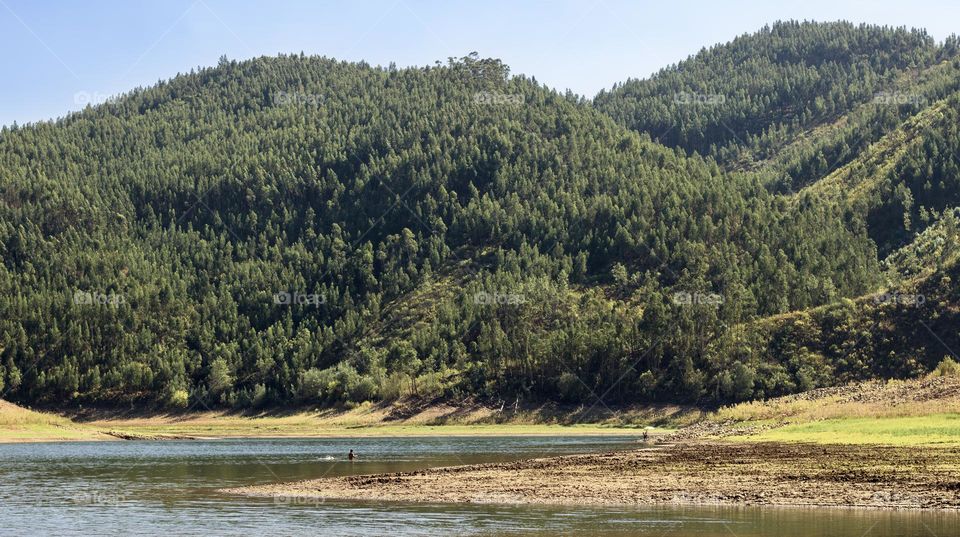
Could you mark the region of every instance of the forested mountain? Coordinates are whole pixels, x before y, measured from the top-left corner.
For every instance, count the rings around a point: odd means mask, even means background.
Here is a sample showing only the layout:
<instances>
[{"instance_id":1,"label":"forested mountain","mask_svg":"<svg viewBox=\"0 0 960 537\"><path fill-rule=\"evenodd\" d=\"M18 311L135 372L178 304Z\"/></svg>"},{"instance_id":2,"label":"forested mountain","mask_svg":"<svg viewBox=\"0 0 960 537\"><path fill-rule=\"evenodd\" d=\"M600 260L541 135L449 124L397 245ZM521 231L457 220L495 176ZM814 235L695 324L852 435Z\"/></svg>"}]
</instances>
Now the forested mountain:
<instances>
[{"instance_id":1,"label":"forested mountain","mask_svg":"<svg viewBox=\"0 0 960 537\"><path fill-rule=\"evenodd\" d=\"M911 356L910 368L889 360L842 368L824 339L769 327L770 320L859 297L891 284L877 253L904 249L927 225L940 221L935 249L950 269L954 228L942 224L941 212L957 205L956 143L955 40L939 46L923 33L844 24L782 23L705 52L647 81L632 81L591 101L555 92L526 77L512 77L502 62L473 55L424 68L381 68L303 55L228 61L160 83L55 121L0 130L0 378L5 396L22 402L250 406L358 402L410 395L619 403L650 401L720 402L775 395L870 375L909 375L932 365L933 352ZM648 121L691 123L654 104L678 91L725 91L756 100L747 106L730 97L714 116L685 109L701 125L665 140ZM876 125L864 147L816 177L794 177L823 147L837 147L857 133L838 125L813 141L793 133L838 114L854 125ZM714 127L735 119L745 138L781 128L777 143L790 157L741 170L724 156L740 139ZM885 83L927 88L938 100L878 116L856 107ZM881 180L861 163L914 121L923 123L926 132ZM816 185L828 170L852 184L876 184L869 204ZM729 63L755 65L754 81L726 76ZM823 110L800 110L821 95L833 96Z\"/></svg>"},{"instance_id":2,"label":"forested mountain","mask_svg":"<svg viewBox=\"0 0 960 537\"><path fill-rule=\"evenodd\" d=\"M884 98L916 111L923 103L902 93L886 92L905 74L914 74L960 53L960 42L953 36L940 46L923 31L842 23L788 22L779 22L725 44L713 46L646 79L631 79L597 96L594 104L627 127L646 132L665 145L736 163L743 148L753 149L759 158L768 158L787 137L847 113L862 103ZM884 107L889 113L895 107Z\"/></svg>"}]
</instances>

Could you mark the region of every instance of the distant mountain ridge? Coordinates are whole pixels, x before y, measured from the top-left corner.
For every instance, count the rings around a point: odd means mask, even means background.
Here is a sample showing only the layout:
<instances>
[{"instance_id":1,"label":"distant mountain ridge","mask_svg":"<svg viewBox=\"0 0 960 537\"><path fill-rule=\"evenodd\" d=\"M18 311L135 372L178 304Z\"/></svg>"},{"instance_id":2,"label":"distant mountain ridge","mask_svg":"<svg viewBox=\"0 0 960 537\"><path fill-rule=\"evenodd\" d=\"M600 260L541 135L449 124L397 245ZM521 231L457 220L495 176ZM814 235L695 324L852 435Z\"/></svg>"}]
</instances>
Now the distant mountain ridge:
<instances>
[{"instance_id":1,"label":"distant mountain ridge","mask_svg":"<svg viewBox=\"0 0 960 537\"><path fill-rule=\"evenodd\" d=\"M757 33L741 36L728 43L714 46L642 80L632 79L598 95L594 100L597 107L629 128L647 133L666 145L726 158L733 154L734 146L751 144L768 145L787 135L848 112L857 105L872 100L903 72L927 68L941 60L955 57L960 50L955 35L938 46L925 31L852 24L847 22L823 23L787 21L765 27Z\"/></svg>"}]
</instances>

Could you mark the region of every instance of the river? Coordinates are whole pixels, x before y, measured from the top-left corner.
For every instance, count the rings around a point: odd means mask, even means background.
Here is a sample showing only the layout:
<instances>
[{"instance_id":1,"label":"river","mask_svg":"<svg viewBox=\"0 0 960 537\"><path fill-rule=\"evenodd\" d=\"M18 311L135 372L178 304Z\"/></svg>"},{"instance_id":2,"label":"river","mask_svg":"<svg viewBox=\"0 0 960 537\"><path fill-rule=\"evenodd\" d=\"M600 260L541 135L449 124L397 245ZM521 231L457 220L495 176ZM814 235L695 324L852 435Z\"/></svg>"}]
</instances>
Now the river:
<instances>
[{"instance_id":1,"label":"river","mask_svg":"<svg viewBox=\"0 0 960 537\"><path fill-rule=\"evenodd\" d=\"M767 535L818 537L861 537L875 535L920 535L943 537L960 534L960 514L947 512L928 512L822 509L688 507L601 508L506 505L422 505L240 497L218 493L218 488L332 476L413 470L432 466L513 460L519 458L637 447L635 437L474 437L286 439L32 443L0 445L0 532L4 535L137 534L164 535L392 535L519 535L708 536L745 537ZM351 464L344 455L352 448L359 458Z\"/></svg>"}]
</instances>

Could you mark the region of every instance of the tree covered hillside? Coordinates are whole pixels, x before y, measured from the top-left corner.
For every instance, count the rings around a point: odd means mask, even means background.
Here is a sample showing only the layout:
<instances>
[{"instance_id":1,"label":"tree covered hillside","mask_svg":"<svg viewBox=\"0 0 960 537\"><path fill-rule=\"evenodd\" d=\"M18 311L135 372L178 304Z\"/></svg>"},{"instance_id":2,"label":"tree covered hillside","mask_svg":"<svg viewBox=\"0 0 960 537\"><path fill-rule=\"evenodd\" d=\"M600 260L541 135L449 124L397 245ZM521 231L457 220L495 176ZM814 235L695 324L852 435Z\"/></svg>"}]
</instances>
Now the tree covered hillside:
<instances>
[{"instance_id":1,"label":"tree covered hillside","mask_svg":"<svg viewBox=\"0 0 960 537\"><path fill-rule=\"evenodd\" d=\"M829 304L876 290L883 280L872 224L893 217L810 191L794 196L777 194L764 174L729 172L711 158L660 145L603 113L603 106L542 87L533 79L512 76L502 62L473 55L424 68L380 68L304 55L221 62L54 121L0 130L0 382L5 397L28 403L143 403L177 407L327 404L417 396L506 398L593 403L658 401L717 402L783 394L832 382L823 355L811 352L771 353L768 341L742 335L756 319ZM862 59L830 64L835 81L882 77L907 64L927 64L942 53L921 33L826 25L817 31L793 23L774 26L794 38L803 54ZM904 163L909 185L921 185L924 172ZM941 181L954 170L945 160L930 171ZM874 59L860 58L870 45L890 52ZM954 147L931 136L923 151ZM756 61L790 64L790 55ZM793 88L800 79L773 79Z\"/></svg>"},{"instance_id":2,"label":"tree covered hillside","mask_svg":"<svg viewBox=\"0 0 960 537\"><path fill-rule=\"evenodd\" d=\"M953 36L940 47L924 31L853 24L845 22L827 23L786 21L766 26L762 30L704 50L678 64L665 68L649 79L631 79L595 97L596 106L630 129L646 132L666 145L728 161L735 161L740 150L748 146L769 158L771 149L790 135L846 113L861 103L872 101L903 73L923 69L960 52L960 42ZM904 100L900 104L918 109L921 104L893 93L888 98Z\"/></svg>"}]
</instances>

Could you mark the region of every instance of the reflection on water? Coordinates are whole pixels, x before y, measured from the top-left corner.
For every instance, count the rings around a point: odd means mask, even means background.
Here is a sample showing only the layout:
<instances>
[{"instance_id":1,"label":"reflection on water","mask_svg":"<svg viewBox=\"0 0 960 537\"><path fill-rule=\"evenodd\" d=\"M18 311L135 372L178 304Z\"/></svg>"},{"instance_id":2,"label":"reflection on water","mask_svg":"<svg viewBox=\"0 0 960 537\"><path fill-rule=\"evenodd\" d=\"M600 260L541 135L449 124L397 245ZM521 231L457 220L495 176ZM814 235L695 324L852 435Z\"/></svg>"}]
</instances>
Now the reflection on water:
<instances>
[{"instance_id":1,"label":"reflection on water","mask_svg":"<svg viewBox=\"0 0 960 537\"><path fill-rule=\"evenodd\" d=\"M269 535L314 534L355 535L543 534L629 535L766 536L958 535L960 514L896 511L734 508L603 508L502 505L430 505L236 497L216 493L216 488L330 476L414 470L430 466L511 460L524 457L635 447L633 438L550 437L289 439L32 444L0 445L0 534L22 535L117 533ZM352 464L345 457L350 448L360 455Z\"/></svg>"}]
</instances>

